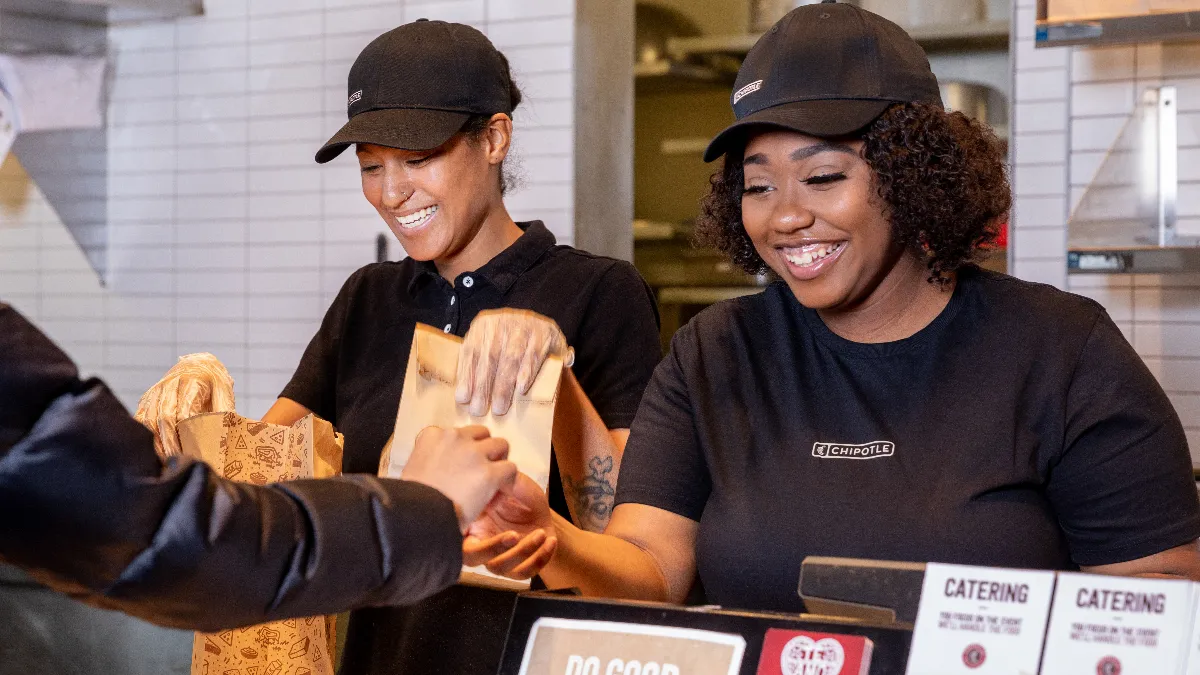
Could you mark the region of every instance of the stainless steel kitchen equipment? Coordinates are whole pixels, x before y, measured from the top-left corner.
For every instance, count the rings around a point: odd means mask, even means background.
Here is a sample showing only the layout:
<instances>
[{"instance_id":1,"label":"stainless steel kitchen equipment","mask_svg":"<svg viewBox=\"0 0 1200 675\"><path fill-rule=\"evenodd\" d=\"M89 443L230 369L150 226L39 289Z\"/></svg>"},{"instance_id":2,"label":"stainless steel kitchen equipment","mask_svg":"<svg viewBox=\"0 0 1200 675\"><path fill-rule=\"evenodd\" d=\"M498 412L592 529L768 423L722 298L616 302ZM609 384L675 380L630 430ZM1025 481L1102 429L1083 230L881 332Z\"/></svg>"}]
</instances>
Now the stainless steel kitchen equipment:
<instances>
[{"instance_id":1,"label":"stainless steel kitchen equipment","mask_svg":"<svg viewBox=\"0 0 1200 675\"><path fill-rule=\"evenodd\" d=\"M1180 218L1177 211L1178 185L1178 138L1177 91L1173 85L1147 88L1115 142L1111 146L1068 220L1068 270L1072 273L1159 273L1200 271L1200 218Z\"/></svg>"}]
</instances>

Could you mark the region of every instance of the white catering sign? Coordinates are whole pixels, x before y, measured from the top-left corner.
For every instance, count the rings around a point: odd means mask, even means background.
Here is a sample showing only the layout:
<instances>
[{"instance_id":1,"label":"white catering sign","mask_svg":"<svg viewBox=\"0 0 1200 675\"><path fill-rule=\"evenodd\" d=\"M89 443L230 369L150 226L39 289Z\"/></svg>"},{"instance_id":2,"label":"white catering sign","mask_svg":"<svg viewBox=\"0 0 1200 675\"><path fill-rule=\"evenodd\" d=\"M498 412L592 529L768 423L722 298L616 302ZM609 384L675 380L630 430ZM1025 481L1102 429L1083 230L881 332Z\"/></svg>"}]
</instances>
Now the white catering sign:
<instances>
[{"instance_id":1,"label":"white catering sign","mask_svg":"<svg viewBox=\"0 0 1200 675\"><path fill-rule=\"evenodd\" d=\"M926 570L907 668L907 675L1032 675L1036 673L1055 583L1054 572L977 567L930 563Z\"/></svg>"},{"instance_id":2,"label":"white catering sign","mask_svg":"<svg viewBox=\"0 0 1200 675\"><path fill-rule=\"evenodd\" d=\"M1059 573L1055 599L1041 672L1056 675L1177 675L1183 672L1187 638L1190 634L1194 609L1193 585L1188 581L1103 576L1075 573Z\"/></svg>"}]
</instances>

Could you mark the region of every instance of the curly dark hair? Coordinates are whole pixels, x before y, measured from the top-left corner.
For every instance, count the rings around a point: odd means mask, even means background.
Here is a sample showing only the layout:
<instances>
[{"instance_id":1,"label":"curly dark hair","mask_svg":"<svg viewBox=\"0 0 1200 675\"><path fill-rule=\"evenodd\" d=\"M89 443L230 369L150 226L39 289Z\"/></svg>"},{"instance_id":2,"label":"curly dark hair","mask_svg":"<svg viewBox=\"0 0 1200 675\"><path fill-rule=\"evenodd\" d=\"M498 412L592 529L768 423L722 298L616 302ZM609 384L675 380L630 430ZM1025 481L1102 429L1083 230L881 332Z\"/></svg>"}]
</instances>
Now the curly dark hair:
<instances>
[{"instance_id":1,"label":"curly dark hair","mask_svg":"<svg viewBox=\"0 0 1200 675\"><path fill-rule=\"evenodd\" d=\"M881 198L892 226L895 241L918 254L927 263L931 282L945 283L956 269L980 258L982 250L996 239L1000 225L1012 204L1007 163L1000 141L989 127L958 112L948 112L935 105L918 103L894 104L854 138L864 141L862 155L874 174L877 195ZM718 249L749 274L761 274L769 271L743 227L741 204L744 187L743 146L732 149L725 157L724 166L710 177L710 192L703 198L694 236L696 245Z\"/></svg>"}]
</instances>

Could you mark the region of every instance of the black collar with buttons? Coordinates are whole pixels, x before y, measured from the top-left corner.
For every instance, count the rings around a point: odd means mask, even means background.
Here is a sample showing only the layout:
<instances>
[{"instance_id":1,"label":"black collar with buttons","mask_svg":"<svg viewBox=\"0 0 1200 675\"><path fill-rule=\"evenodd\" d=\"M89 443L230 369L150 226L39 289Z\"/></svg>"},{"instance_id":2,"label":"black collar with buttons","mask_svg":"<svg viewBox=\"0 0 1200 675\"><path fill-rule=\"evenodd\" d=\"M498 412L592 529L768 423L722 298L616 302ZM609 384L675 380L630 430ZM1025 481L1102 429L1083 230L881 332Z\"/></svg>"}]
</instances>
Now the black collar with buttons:
<instances>
[{"instance_id":1,"label":"black collar with buttons","mask_svg":"<svg viewBox=\"0 0 1200 675\"><path fill-rule=\"evenodd\" d=\"M539 220L526 223L517 223L525 232L519 239L478 270L460 274L455 281L455 288L472 289L477 281L489 283L502 293L507 293L519 277L556 245L556 238ZM415 261L415 272L408 286L409 292L415 294L423 285L441 278L433 261Z\"/></svg>"}]
</instances>

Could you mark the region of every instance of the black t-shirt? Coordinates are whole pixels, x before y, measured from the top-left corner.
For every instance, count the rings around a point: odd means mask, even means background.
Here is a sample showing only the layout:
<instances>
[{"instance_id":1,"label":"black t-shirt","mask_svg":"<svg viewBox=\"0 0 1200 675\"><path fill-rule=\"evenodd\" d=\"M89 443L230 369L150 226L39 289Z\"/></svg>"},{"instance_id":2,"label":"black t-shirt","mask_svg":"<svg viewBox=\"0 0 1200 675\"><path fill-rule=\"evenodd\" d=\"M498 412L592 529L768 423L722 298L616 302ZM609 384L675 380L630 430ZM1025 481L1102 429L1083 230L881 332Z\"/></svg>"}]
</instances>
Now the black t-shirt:
<instances>
[{"instance_id":1,"label":"black t-shirt","mask_svg":"<svg viewBox=\"0 0 1200 675\"><path fill-rule=\"evenodd\" d=\"M1165 393L1100 305L1089 299L971 267L963 271L947 308L929 325L908 339L880 344L854 343L833 333L780 282L760 294L711 306L681 330L643 397L624 458L616 502L652 505L699 522L697 570L709 601L734 607L794 611L803 609L796 590L802 559L814 555L1054 569L1129 561L1200 538L1200 510L1183 428Z\"/></svg>"},{"instance_id":2,"label":"black t-shirt","mask_svg":"<svg viewBox=\"0 0 1200 675\"><path fill-rule=\"evenodd\" d=\"M433 263L411 260L371 264L355 272L343 286L281 396L296 401L333 424L345 437L343 468L345 473L377 473L382 450L393 430L415 326L418 321L463 336L478 311L505 307L528 309L555 320L577 353L572 372L609 429L629 428L644 389L660 358L657 313L651 291L634 268L628 263L557 245L553 236L541 222L522 223L523 236L477 271L460 274L453 285L439 275ZM550 481L551 501L556 511L569 518L556 463L552 461Z\"/></svg>"}]
</instances>

